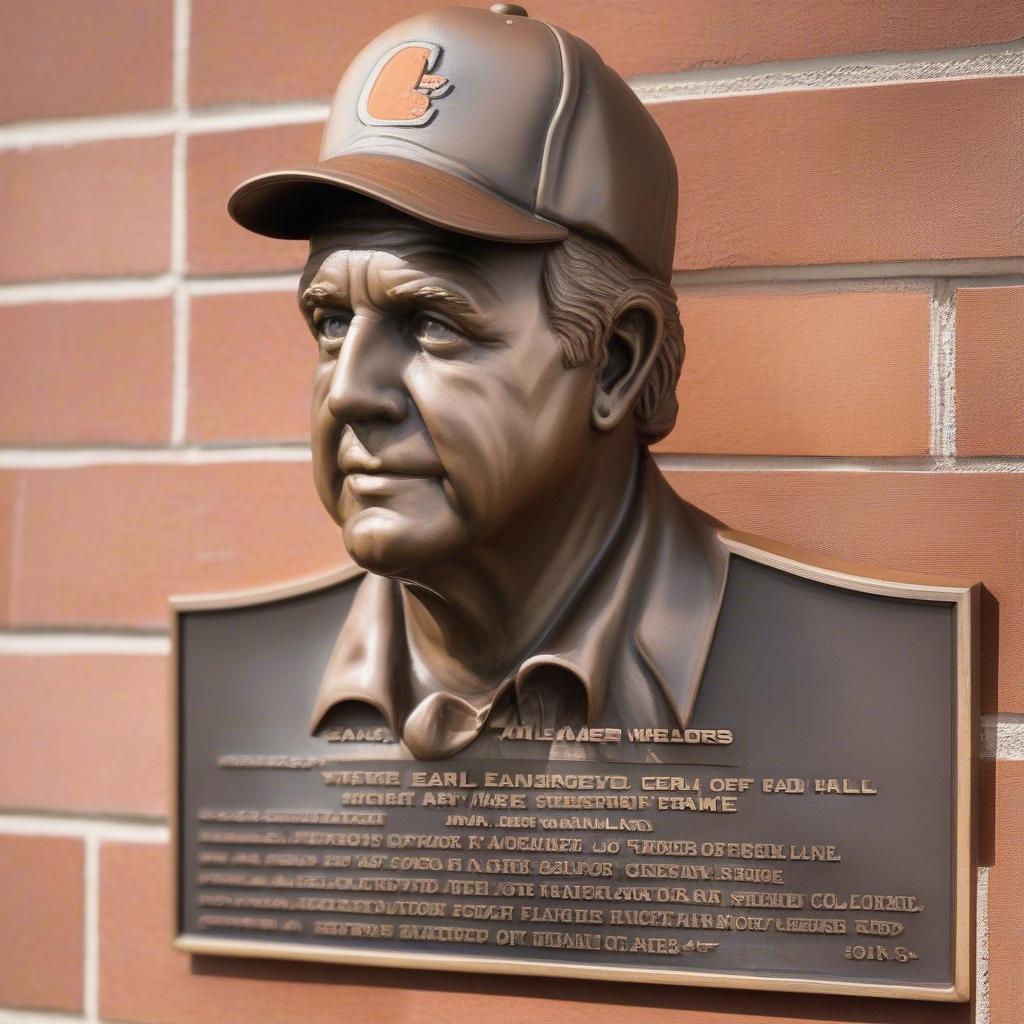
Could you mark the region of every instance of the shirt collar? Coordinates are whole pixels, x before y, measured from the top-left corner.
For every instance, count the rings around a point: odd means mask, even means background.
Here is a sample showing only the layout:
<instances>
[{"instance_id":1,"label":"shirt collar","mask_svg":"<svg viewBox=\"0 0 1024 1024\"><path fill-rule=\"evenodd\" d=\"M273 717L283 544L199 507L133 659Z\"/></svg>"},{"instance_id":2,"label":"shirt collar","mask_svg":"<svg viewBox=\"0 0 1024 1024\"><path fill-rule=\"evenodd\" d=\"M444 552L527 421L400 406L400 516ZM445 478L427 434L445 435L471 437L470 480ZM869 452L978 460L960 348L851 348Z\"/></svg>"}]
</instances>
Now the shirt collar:
<instances>
[{"instance_id":1,"label":"shirt collar","mask_svg":"<svg viewBox=\"0 0 1024 1024\"><path fill-rule=\"evenodd\" d=\"M472 698L453 694L417 677L411 668L399 582L368 573L361 582L326 669L313 710L310 731L316 731L331 708L345 701L358 701L376 708L417 759L448 757L477 738L493 706L511 685L521 698L540 669L553 666L573 674L587 695L587 723L598 724L605 710L611 679L633 678L644 666L664 692L682 725L692 712L724 590L727 556L714 524L676 496L650 458L643 458L635 498L602 555L583 582L572 604L518 669L494 689Z\"/></svg>"}]
</instances>

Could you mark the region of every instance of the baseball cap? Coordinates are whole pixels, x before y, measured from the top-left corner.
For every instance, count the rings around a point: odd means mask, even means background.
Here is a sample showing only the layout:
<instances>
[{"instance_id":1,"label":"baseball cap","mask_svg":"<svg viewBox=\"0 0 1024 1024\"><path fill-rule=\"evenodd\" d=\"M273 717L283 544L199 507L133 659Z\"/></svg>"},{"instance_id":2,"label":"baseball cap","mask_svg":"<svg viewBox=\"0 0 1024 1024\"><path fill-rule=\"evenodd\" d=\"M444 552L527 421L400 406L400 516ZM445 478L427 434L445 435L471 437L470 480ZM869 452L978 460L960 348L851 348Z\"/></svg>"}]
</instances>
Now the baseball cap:
<instances>
[{"instance_id":1,"label":"baseball cap","mask_svg":"<svg viewBox=\"0 0 1024 1024\"><path fill-rule=\"evenodd\" d=\"M417 218L458 233L515 243L555 242L574 230L611 242L640 267L667 281L671 277L678 185L673 157L658 126L625 81L586 43L566 31L529 16L521 6L497 3L492 9L448 8L418 15L393 26L364 48L344 73L332 103L317 165L260 174L238 185L227 206L233 219L252 231L275 238L310 238L327 204L337 202L339 190L368 196Z\"/></svg>"}]
</instances>

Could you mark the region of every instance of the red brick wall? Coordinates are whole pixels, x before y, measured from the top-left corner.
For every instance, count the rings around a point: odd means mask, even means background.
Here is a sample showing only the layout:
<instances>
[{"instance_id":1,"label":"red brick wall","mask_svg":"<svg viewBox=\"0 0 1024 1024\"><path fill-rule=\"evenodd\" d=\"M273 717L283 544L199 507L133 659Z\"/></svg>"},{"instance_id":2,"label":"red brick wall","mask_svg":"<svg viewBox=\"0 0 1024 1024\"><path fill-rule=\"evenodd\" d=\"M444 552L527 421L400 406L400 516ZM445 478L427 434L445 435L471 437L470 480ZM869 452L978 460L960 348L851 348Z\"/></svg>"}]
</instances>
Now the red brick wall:
<instances>
[{"instance_id":1,"label":"red brick wall","mask_svg":"<svg viewBox=\"0 0 1024 1024\"><path fill-rule=\"evenodd\" d=\"M982 692L985 751L979 919L986 963L974 1007L449 975L189 958L170 949L166 597L171 593L261 585L338 566L347 557L313 496L305 438L311 345L291 307L302 245L247 237L223 212L229 188L260 169L314 158L326 101L345 63L378 29L428 4L420 0L77 0L5 0L0 18L0 345L0 939L0 1017L44 1021L36 1012L155 1024L326 1024L345 1016L368 1021L674 1022L810 1021L1014 1024L1024 1018L1022 878L1024 860L1024 264L1020 209L1024 172L1024 10L1005 0L787 0L765 3L712 0L534 0L530 10L589 39L651 105L676 154L681 179L676 281L689 344L678 424L657 455L679 491L730 524L841 558L980 579L985 583Z\"/></svg>"}]
</instances>

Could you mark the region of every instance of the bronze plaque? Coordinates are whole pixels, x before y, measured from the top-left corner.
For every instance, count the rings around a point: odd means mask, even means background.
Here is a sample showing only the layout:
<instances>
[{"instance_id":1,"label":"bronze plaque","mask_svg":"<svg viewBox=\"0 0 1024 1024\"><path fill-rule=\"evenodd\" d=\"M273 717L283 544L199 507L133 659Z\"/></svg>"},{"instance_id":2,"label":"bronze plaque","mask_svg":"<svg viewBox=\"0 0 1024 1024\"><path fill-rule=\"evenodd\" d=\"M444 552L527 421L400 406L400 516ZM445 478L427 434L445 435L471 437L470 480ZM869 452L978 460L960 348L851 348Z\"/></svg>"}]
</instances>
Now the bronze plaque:
<instances>
[{"instance_id":1,"label":"bronze plaque","mask_svg":"<svg viewBox=\"0 0 1024 1024\"><path fill-rule=\"evenodd\" d=\"M334 98L318 164L259 174L234 190L228 210L244 228L311 243L297 298L313 342L312 469L318 495L358 569L280 591L177 603L178 944L188 950L456 969L964 1000L970 993L973 587L870 573L733 533L679 497L648 450L674 428L685 345L673 281L678 185L670 146L634 91L583 41L511 4L426 12L387 30L354 58Z\"/></svg>"},{"instance_id":2,"label":"bronze plaque","mask_svg":"<svg viewBox=\"0 0 1024 1024\"><path fill-rule=\"evenodd\" d=\"M445 760L414 760L374 715L310 736L308 715L360 578L356 572L276 594L180 604L177 621L179 700L178 945L192 951L455 969L941 999L965 999L970 983L971 590L874 581L796 561L729 534L728 582L696 705L687 727L538 728L492 726L467 748Z\"/></svg>"}]
</instances>

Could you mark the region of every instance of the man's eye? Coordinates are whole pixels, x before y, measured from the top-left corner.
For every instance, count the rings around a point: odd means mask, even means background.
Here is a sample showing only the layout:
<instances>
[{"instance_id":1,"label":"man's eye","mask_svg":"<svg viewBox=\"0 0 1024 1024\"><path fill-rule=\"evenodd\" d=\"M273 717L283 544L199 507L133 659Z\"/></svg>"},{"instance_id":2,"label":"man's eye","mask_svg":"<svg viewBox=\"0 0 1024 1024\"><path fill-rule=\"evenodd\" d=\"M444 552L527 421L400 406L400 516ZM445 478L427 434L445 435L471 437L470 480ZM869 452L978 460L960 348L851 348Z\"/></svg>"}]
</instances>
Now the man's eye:
<instances>
[{"instance_id":1,"label":"man's eye","mask_svg":"<svg viewBox=\"0 0 1024 1024\"><path fill-rule=\"evenodd\" d=\"M465 336L449 324L430 315L420 315L413 321L413 333L418 343L430 352L439 354L451 351L465 343Z\"/></svg>"},{"instance_id":2,"label":"man's eye","mask_svg":"<svg viewBox=\"0 0 1024 1024\"><path fill-rule=\"evenodd\" d=\"M320 345L330 351L336 351L346 336L351 320L351 316L343 314L333 314L320 318L317 322L317 338Z\"/></svg>"}]
</instances>

